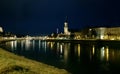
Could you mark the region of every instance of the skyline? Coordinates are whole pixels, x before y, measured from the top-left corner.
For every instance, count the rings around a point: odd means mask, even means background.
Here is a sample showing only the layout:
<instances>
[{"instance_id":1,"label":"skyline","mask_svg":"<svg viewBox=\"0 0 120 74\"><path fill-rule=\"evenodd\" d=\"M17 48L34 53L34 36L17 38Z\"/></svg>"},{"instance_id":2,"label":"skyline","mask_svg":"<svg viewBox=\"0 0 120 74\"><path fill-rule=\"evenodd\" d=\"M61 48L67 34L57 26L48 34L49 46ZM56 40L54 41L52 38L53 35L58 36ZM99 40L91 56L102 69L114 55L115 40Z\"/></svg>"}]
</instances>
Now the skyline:
<instances>
[{"instance_id":1,"label":"skyline","mask_svg":"<svg viewBox=\"0 0 120 74\"><path fill-rule=\"evenodd\" d=\"M1 0L0 3L0 10L1 8L0 17L0 25L5 31L9 31L13 33L25 34L36 35L44 34L49 34L53 32L56 32L57 27L61 33L62 31L63 33L63 29L66 16L68 16L68 22L69 28L82 29L89 26L119 26L120 24L120 20L119 22L120 16L120 12L119 7L120 7L119 3L120 3L119 1L115 1L109 0L110 1L98 0L90 0L92 1L86 0L50 0L52 1L46 0L14 0L10 1L6 0Z\"/></svg>"}]
</instances>

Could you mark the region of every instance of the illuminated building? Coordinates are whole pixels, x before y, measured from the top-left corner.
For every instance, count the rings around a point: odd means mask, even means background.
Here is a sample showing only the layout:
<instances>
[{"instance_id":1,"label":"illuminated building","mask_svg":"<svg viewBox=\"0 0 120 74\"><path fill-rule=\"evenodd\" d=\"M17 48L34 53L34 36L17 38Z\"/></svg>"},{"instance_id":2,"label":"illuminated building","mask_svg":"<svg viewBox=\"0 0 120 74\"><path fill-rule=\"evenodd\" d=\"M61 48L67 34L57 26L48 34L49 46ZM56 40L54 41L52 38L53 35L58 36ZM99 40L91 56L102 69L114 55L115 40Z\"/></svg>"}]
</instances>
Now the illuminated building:
<instances>
[{"instance_id":1,"label":"illuminated building","mask_svg":"<svg viewBox=\"0 0 120 74\"><path fill-rule=\"evenodd\" d=\"M64 34L66 35L70 35L70 32L68 30L68 23L69 22L65 21L64 26Z\"/></svg>"},{"instance_id":2,"label":"illuminated building","mask_svg":"<svg viewBox=\"0 0 120 74\"><path fill-rule=\"evenodd\" d=\"M80 30L78 29L70 29L71 35L71 39L81 39L82 34Z\"/></svg>"},{"instance_id":3,"label":"illuminated building","mask_svg":"<svg viewBox=\"0 0 120 74\"><path fill-rule=\"evenodd\" d=\"M64 23L64 33L62 33L58 34L57 38L60 39L69 39L71 34L69 31L67 19L67 16Z\"/></svg>"},{"instance_id":4,"label":"illuminated building","mask_svg":"<svg viewBox=\"0 0 120 74\"><path fill-rule=\"evenodd\" d=\"M2 33L3 32L3 28L1 26L0 28L0 32Z\"/></svg>"},{"instance_id":5,"label":"illuminated building","mask_svg":"<svg viewBox=\"0 0 120 74\"><path fill-rule=\"evenodd\" d=\"M119 40L120 38L120 27L96 27L94 28L88 28L86 31L86 33L84 33L84 36L87 35L87 37L92 38L89 36L94 36L94 39L104 39L108 40L106 39L111 40ZM94 30L94 34L93 32Z\"/></svg>"},{"instance_id":6,"label":"illuminated building","mask_svg":"<svg viewBox=\"0 0 120 74\"><path fill-rule=\"evenodd\" d=\"M77 40L81 39L85 40L83 39L94 39L92 40L96 39L100 39L104 40L102 39L109 40L120 40L120 27L92 27L86 28L82 30L78 29L69 29L67 19L67 17L64 23L64 33L59 34L57 35L57 39L73 39ZM58 34L58 30L57 28L57 32Z\"/></svg>"},{"instance_id":7,"label":"illuminated building","mask_svg":"<svg viewBox=\"0 0 120 74\"><path fill-rule=\"evenodd\" d=\"M99 28L95 28L95 29L97 33L97 38L99 39L103 39L116 40L120 39L120 27L103 27Z\"/></svg>"}]
</instances>

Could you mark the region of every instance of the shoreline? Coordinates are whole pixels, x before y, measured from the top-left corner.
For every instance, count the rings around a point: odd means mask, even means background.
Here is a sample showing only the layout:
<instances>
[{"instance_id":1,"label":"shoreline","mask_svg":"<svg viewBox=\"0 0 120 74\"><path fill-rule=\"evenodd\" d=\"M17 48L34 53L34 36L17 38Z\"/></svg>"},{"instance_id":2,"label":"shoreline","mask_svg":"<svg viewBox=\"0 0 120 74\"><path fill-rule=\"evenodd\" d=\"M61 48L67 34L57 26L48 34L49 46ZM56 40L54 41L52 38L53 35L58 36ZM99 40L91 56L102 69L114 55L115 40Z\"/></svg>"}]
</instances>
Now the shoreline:
<instances>
[{"instance_id":1,"label":"shoreline","mask_svg":"<svg viewBox=\"0 0 120 74\"><path fill-rule=\"evenodd\" d=\"M6 51L2 48L0 48L0 67L1 65L0 70L0 74L8 74L6 73L13 74L17 74L15 73L20 74L71 74L68 72L64 69L60 69L53 66L48 65L43 63L32 60L21 56L16 55L13 53Z\"/></svg>"},{"instance_id":2,"label":"shoreline","mask_svg":"<svg viewBox=\"0 0 120 74\"><path fill-rule=\"evenodd\" d=\"M47 39L45 40L41 40L41 41L54 42L59 42L72 43L70 42L75 43L97 43L110 44L114 43L119 44L120 44L120 40L107 40L95 39L85 39L81 40L83 39L79 40L66 40L62 39L64 40L51 39Z\"/></svg>"}]
</instances>

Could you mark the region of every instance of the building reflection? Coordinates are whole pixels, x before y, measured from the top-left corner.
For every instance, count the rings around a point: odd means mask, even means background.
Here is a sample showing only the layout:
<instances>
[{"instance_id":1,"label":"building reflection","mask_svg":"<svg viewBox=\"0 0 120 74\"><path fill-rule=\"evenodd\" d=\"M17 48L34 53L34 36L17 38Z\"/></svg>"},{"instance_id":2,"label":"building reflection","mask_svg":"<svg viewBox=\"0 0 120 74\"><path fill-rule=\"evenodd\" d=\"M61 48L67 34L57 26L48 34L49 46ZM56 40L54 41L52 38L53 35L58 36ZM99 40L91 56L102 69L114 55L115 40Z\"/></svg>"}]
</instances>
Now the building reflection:
<instances>
[{"instance_id":1,"label":"building reflection","mask_svg":"<svg viewBox=\"0 0 120 74\"><path fill-rule=\"evenodd\" d=\"M60 44L61 43L57 42L57 53L59 56L59 52Z\"/></svg>"},{"instance_id":2,"label":"building reflection","mask_svg":"<svg viewBox=\"0 0 120 74\"><path fill-rule=\"evenodd\" d=\"M105 60L105 61L109 61L109 50L108 46L103 46L105 47L101 47L100 52L100 56L102 61Z\"/></svg>"},{"instance_id":3,"label":"building reflection","mask_svg":"<svg viewBox=\"0 0 120 74\"><path fill-rule=\"evenodd\" d=\"M17 41L11 41L10 43L12 51L16 50L17 48Z\"/></svg>"},{"instance_id":4,"label":"building reflection","mask_svg":"<svg viewBox=\"0 0 120 74\"><path fill-rule=\"evenodd\" d=\"M25 50L29 50L30 48L30 44L31 44L30 40L25 40Z\"/></svg>"},{"instance_id":5,"label":"building reflection","mask_svg":"<svg viewBox=\"0 0 120 74\"><path fill-rule=\"evenodd\" d=\"M81 48L80 44L75 44L75 54L77 57L79 61L80 59Z\"/></svg>"},{"instance_id":6,"label":"building reflection","mask_svg":"<svg viewBox=\"0 0 120 74\"><path fill-rule=\"evenodd\" d=\"M65 43L64 46L64 62L67 63L69 54L70 48L70 43Z\"/></svg>"},{"instance_id":7,"label":"building reflection","mask_svg":"<svg viewBox=\"0 0 120 74\"><path fill-rule=\"evenodd\" d=\"M44 45L45 48L44 49L46 53L47 45L46 41L45 40Z\"/></svg>"},{"instance_id":8,"label":"building reflection","mask_svg":"<svg viewBox=\"0 0 120 74\"><path fill-rule=\"evenodd\" d=\"M78 57L80 57L80 44L78 44Z\"/></svg>"},{"instance_id":9,"label":"building reflection","mask_svg":"<svg viewBox=\"0 0 120 74\"><path fill-rule=\"evenodd\" d=\"M101 60L104 60L105 54L105 47L102 47L100 51L100 54Z\"/></svg>"},{"instance_id":10,"label":"building reflection","mask_svg":"<svg viewBox=\"0 0 120 74\"><path fill-rule=\"evenodd\" d=\"M10 43L12 51L14 50L14 42L12 40Z\"/></svg>"},{"instance_id":11,"label":"building reflection","mask_svg":"<svg viewBox=\"0 0 120 74\"><path fill-rule=\"evenodd\" d=\"M56 42L57 43L53 42L48 42L49 47L53 50L50 51L57 53L55 54L58 55L62 62L68 63L67 62L69 57L68 57L70 49L70 43L66 43Z\"/></svg>"},{"instance_id":12,"label":"building reflection","mask_svg":"<svg viewBox=\"0 0 120 74\"><path fill-rule=\"evenodd\" d=\"M33 51L35 48L35 40L33 40L32 43Z\"/></svg>"},{"instance_id":13,"label":"building reflection","mask_svg":"<svg viewBox=\"0 0 120 74\"><path fill-rule=\"evenodd\" d=\"M41 50L45 52L46 54L47 48L48 47L50 43L48 42L39 40L38 44L39 52Z\"/></svg>"},{"instance_id":14,"label":"building reflection","mask_svg":"<svg viewBox=\"0 0 120 74\"><path fill-rule=\"evenodd\" d=\"M63 52L63 46L64 45L60 44L60 54L64 53Z\"/></svg>"},{"instance_id":15,"label":"building reflection","mask_svg":"<svg viewBox=\"0 0 120 74\"><path fill-rule=\"evenodd\" d=\"M53 50L53 47L55 43L56 42L47 42L47 43L51 50L52 48Z\"/></svg>"},{"instance_id":16,"label":"building reflection","mask_svg":"<svg viewBox=\"0 0 120 74\"><path fill-rule=\"evenodd\" d=\"M21 52L18 54L26 54L31 57L36 57L41 60L41 56L43 61L44 59L44 58L48 60L52 60L55 61L53 60L57 61L56 60L63 65L67 66L73 64L73 63L77 65L76 63L80 64L80 63L84 64L88 64L88 63L92 64L93 63L97 64L104 65L112 63L120 63L120 47L115 45L114 46L107 44L108 45L103 44L99 45L96 43L79 43L69 42L71 43L67 42L49 42L38 40L39 41L35 40L21 40L20 42L16 41L12 41L5 43L10 47L7 49L11 48L11 52L12 51L16 53ZM36 50L33 50L34 49Z\"/></svg>"},{"instance_id":17,"label":"building reflection","mask_svg":"<svg viewBox=\"0 0 120 74\"><path fill-rule=\"evenodd\" d=\"M112 62L113 63L119 63L120 61L120 48L117 48L115 49L112 48L108 50L110 51L106 53L110 54L108 56L108 60Z\"/></svg>"},{"instance_id":18,"label":"building reflection","mask_svg":"<svg viewBox=\"0 0 120 74\"><path fill-rule=\"evenodd\" d=\"M24 48L24 40L22 40L21 43L21 50L25 49Z\"/></svg>"},{"instance_id":19,"label":"building reflection","mask_svg":"<svg viewBox=\"0 0 120 74\"><path fill-rule=\"evenodd\" d=\"M41 45L41 41L40 39L38 45L40 51Z\"/></svg>"},{"instance_id":20,"label":"building reflection","mask_svg":"<svg viewBox=\"0 0 120 74\"><path fill-rule=\"evenodd\" d=\"M106 50L106 60L109 61L109 49L107 45Z\"/></svg>"},{"instance_id":21,"label":"building reflection","mask_svg":"<svg viewBox=\"0 0 120 74\"><path fill-rule=\"evenodd\" d=\"M94 57L95 51L95 45L93 45L92 49L92 53Z\"/></svg>"}]
</instances>

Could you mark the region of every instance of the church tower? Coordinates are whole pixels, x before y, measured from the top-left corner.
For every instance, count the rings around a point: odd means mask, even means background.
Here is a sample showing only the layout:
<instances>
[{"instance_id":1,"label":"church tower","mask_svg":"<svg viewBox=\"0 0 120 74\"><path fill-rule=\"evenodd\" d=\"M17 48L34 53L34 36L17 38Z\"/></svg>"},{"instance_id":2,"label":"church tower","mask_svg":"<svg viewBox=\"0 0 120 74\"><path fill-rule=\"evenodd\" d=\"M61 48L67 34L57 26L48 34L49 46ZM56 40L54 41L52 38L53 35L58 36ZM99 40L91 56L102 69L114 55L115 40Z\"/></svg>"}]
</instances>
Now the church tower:
<instances>
[{"instance_id":1,"label":"church tower","mask_svg":"<svg viewBox=\"0 0 120 74\"><path fill-rule=\"evenodd\" d=\"M68 27L67 16L64 23L64 34L69 35L71 33L68 31Z\"/></svg>"}]
</instances>

